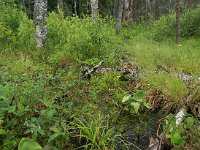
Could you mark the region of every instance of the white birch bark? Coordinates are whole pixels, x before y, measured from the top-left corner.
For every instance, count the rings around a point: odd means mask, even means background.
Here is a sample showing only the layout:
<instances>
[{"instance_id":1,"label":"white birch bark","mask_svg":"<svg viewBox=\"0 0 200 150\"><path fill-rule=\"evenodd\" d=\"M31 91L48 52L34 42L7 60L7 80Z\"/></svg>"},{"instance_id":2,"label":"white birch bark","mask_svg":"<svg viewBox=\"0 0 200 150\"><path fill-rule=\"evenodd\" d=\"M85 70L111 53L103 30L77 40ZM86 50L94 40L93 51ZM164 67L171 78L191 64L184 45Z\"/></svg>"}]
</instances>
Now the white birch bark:
<instances>
[{"instance_id":1,"label":"white birch bark","mask_svg":"<svg viewBox=\"0 0 200 150\"><path fill-rule=\"evenodd\" d=\"M91 6L91 16L94 20L97 16L98 12L98 0L90 0Z\"/></svg>"},{"instance_id":2,"label":"white birch bark","mask_svg":"<svg viewBox=\"0 0 200 150\"><path fill-rule=\"evenodd\" d=\"M63 11L63 0L57 0L57 5L59 12L60 10Z\"/></svg>"},{"instance_id":3,"label":"white birch bark","mask_svg":"<svg viewBox=\"0 0 200 150\"><path fill-rule=\"evenodd\" d=\"M47 38L47 27L46 23L47 13L47 0L35 0L34 9L34 24L36 29L36 33L35 37L36 41L36 46L37 48L41 48L45 46Z\"/></svg>"}]
</instances>

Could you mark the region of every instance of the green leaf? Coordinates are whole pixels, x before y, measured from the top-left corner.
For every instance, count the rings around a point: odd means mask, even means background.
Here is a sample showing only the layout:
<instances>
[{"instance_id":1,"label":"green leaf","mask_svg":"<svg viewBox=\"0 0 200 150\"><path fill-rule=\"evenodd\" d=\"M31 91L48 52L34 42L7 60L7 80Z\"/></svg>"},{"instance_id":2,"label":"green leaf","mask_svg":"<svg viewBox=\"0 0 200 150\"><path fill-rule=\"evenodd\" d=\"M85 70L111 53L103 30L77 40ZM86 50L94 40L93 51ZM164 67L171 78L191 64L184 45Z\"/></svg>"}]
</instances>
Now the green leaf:
<instances>
[{"instance_id":1,"label":"green leaf","mask_svg":"<svg viewBox=\"0 0 200 150\"><path fill-rule=\"evenodd\" d=\"M143 102L144 100L143 99L145 95L144 91L138 91L133 95L133 99L139 102Z\"/></svg>"},{"instance_id":2,"label":"green leaf","mask_svg":"<svg viewBox=\"0 0 200 150\"><path fill-rule=\"evenodd\" d=\"M7 113L11 113L15 112L16 108L16 106L10 106L7 108L5 109L9 112Z\"/></svg>"},{"instance_id":3,"label":"green leaf","mask_svg":"<svg viewBox=\"0 0 200 150\"><path fill-rule=\"evenodd\" d=\"M51 127L50 130L56 132L54 133L59 133L61 131L59 129L55 127Z\"/></svg>"},{"instance_id":4,"label":"green leaf","mask_svg":"<svg viewBox=\"0 0 200 150\"><path fill-rule=\"evenodd\" d=\"M128 101L129 100L130 100L131 95L126 95L128 96L124 96L122 100L122 103L124 103Z\"/></svg>"},{"instance_id":5,"label":"green leaf","mask_svg":"<svg viewBox=\"0 0 200 150\"><path fill-rule=\"evenodd\" d=\"M190 128L192 128L194 124L194 118L192 117L187 117L186 120L187 126Z\"/></svg>"},{"instance_id":6,"label":"green leaf","mask_svg":"<svg viewBox=\"0 0 200 150\"><path fill-rule=\"evenodd\" d=\"M18 146L18 150L42 150L42 147L36 142L32 139L26 138L22 138L22 139L19 144Z\"/></svg>"},{"instance_id":7,"label":"green leaf","mask_svg":"<svg viewBox=\"0 0 200 150\"><path fill-rule=\"evenodd\" d=\"M140 103L136 102L133 102L129 105L133 106L135 114L136 113L137 114L140 107Z\"/></svg>"},{"instance_id":8,"label":"green leaf","mask_svg":"<svg viewBox=\"0 0 200 150\"><path fill-rule=\"evenodd\" d=\"M5 135L6 133L6 131L2 129L0 129L0 135Z\"/></svg>"},{"instance_id":9,"label":"green leaf","mask_svg":"<svg viewBox=\"0 0 200 150\"><path fill-rule=\"evenodd\" d=\"M59 136L63 134L61 133L56 133L52 135L51 135L48 141L48 142L52 141L58 137Z\"/></svg>"},{"instance_id":10,"label":"green leaf","mask_svg":"<svg viewBox=\"0 0 200 150\"><path fill-rule=\"evenodd\" d=\"M180 145L184 142L184 138L182 137L181 136L177 131L176 133L172 135L171 139L173 144Z\"/></svg>"}]
</instances>

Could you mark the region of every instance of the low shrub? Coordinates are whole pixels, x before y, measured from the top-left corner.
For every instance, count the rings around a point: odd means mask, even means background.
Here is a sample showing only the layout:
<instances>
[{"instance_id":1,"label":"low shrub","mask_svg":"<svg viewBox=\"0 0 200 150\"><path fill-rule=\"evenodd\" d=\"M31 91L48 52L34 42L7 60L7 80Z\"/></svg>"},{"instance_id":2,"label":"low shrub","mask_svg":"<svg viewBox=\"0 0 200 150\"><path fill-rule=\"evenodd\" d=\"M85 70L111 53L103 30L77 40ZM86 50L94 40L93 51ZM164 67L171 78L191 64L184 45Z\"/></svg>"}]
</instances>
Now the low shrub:
<instances>
[{"instance_id":1,"label":"low shrub","mask_svg":"<svg viewBox=\"0 0 200 150\"><path fill-rule=\"evenodd\" d=\"M181 33L180 32L181 37L186 38L193 37L191 36L196 36L200 35L200 27L199 29L200 23L200 17L199 15L200 11L200 7L199 5L196 9L192 10L188 10L186 11L182 14L181 15L180 21ZM165 38L175 37L176 25L176 21L175 14L169 14L171 15L163 16L157 21L153 23L153 35L154 39L159 41L162 40L167 39Z\"/></svg>"},{"instance_id":2,"label":"low shrub","mask_svg":"<svg viewBox=\"0 0 200 150\"><path fill-rule=\"evenodd\" d=\"M48 49L50 50L69 51L73 56L82 61L92 58L98 58L99 60L103 60L108 58L112 56L113 59L114 55L109 55L112 54L120 43L120 38L118 38L115 34L114 22L108 18L109 19L104 19L100 17L98 17L95 21L91 19L92 18L86 16L82 19L81 19L77 17L67 17L65 18L63 14L56 14L55 12L51 12L49 16L47 21L48 27Z\"/></svg>"}]
</instances>

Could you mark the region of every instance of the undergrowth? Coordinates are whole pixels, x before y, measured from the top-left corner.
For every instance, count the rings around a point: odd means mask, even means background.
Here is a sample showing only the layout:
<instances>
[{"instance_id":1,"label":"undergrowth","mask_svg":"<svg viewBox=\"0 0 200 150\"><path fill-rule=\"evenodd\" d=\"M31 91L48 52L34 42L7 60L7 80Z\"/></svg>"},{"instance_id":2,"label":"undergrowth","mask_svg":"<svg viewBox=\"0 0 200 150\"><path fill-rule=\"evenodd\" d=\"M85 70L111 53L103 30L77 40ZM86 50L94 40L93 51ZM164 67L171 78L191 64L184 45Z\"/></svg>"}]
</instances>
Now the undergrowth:
<instances>
[{"instance_id":1,"label":"undergrowth","mask_svg":"<svg viewBox=\"0 0 200 150\"><path fill-rule=\"evenodd\" d=\"M150 27L134 24L122 29L121 35L115 35L114 22L111 18L106 18L98 17L95 22L89 17L84 15L83 19L75 17L65 17L62 13L58 14L54 12L50 13L47 21L48 29L48 43L46 48L38 50L34 49L34 34L33 21L28 19L28 17L14 5L9 7L2 3L0 13L8 17L0 17L0 26L1 30L0 39L2 47L0 52L0 148L1 150L22 148L27 143L35 145L40 150L42 146L45 149L75 149L79 148L90 149L115 149L120 145L126 147L131 143L126 143L126 134L134 133L134 138L139 138L134 141L142 141L143 133L148 132L148 137L155 134L155 127L160 117L156 118L155 114L174 112L177 107L184 103L184 100L189 90L199 83L200 71L200 61L199 28L197 28L199 7L193 11L189 11L184 14L181 21L183 27L182 30L182 41L180 45L176 45L173 40L174 20L172 15L163 17L152 26ZM182 125L186 131L180 133L181 139L185 141L177 142L172 136L179 134L178 128L170 137L174 148L187 147L198 147L199 136L198 132L192 133L199 130L190 126L198 126L199 121L197 119L200 115L200 109L199 105L200 91L198 86L187 105L189 115ZM90 79L85 80L81 78L81 72L85 66L92 67L98 64L101 61L105 61L101 67L107 67L114 68L116 71L95 72ZM134 69L138 70L136 74L126 74L122 72L123 68ZM183 74L190 76L189 80L183 80ZM193 18L194 22L188 23L188 18ZM155 39L165 39L165 41L155 41ZM133 68L128 68L128 64ZM144 145L148 146L148 141Z\"/></svg>"}]
</instances>

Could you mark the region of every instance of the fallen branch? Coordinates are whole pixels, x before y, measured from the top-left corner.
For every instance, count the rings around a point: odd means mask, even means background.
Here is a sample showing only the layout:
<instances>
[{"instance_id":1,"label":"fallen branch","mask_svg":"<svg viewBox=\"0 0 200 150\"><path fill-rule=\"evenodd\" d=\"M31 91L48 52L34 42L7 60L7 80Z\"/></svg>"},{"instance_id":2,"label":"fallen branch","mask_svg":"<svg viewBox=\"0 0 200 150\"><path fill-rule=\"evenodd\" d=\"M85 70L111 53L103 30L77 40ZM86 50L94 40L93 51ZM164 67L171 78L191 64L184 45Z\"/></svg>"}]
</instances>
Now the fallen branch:
<instances>
[{"instance_id":1,"label":"fallen branch","mask_svg":"<svg viewBox=\"0 0 200 150\"><path fill-rule=\"evenodd\" d=\"M90 79L91 77L92 72L93 73L102 65L103 61L100 62L100 63L95 66L91 68L87 67L83 70L82 74L82 78L85 79Z\"/></svg>"}]
</instances>

